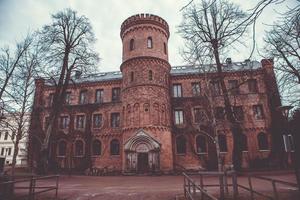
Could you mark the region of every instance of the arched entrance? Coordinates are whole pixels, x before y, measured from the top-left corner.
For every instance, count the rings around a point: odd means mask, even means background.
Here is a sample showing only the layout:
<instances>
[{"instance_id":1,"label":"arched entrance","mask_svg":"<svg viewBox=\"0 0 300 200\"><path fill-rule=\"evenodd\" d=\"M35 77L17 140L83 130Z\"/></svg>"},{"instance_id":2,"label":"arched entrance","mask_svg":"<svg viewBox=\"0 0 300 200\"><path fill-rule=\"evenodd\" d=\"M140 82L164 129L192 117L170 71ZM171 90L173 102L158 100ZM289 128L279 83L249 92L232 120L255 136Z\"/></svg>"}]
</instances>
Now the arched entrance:
<instances>
[{"instance_id":1,"label":"arched entrance","mask_svg":"<svg viewBox=\"0 0 300 200\"><path fill-rule=\"evenodd\" d=\"M125 169L127 172L144 173L154 173L154 172L159 170L160 166L159 165L159 159L160 145L156 140L151 137L145 132L143 130L139 130L136 135L135 135L128 140L125 144L124 151L125 149L126 160L126 164Z\"/></svg>"}]
</instances>

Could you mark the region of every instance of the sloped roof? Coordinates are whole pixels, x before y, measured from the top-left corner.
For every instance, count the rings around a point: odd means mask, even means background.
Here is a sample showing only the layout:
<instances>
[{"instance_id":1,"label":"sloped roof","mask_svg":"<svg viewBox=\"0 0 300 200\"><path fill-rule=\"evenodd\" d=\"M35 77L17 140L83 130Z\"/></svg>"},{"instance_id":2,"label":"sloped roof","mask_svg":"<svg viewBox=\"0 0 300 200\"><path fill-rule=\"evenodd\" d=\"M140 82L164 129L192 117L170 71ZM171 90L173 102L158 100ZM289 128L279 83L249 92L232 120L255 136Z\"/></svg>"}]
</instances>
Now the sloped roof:
<instances>
[{"instance_id":1,"label":"sloped roof","mask_svg":"<svg viewBox=\"0 0 300 200\"><path fill-rule=\"evenodd\" d=\"M171 76L178 76L188 74L212 73L216 72L216 68L215 65L185 65L181 66L173 66L171 69ZM93 74L82 76L76 79L74 75L72 80L76 83L94 82L109 81L118 80L122 79L122 73L119 71L115 71L111 72L105 72ZM250 61L248 62L237 62L230 64L223 64L223 71L226 72L244 71L249 70L254 70L258 69L262 67L260 62L256 61ZM48 80L46 84L51 86L51 82Z\"/></svg>"}]
</instances>

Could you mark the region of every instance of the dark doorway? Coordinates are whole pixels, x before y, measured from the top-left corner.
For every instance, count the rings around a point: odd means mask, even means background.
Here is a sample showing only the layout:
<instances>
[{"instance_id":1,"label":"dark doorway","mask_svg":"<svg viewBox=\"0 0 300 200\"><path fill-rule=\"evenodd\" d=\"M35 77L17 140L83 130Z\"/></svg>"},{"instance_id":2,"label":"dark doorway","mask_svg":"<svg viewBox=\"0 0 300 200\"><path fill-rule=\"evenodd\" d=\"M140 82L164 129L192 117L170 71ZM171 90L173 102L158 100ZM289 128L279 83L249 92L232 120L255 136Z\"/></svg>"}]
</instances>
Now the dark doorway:
<instances>
[{"instance_id":1,"label":"dark doorway","mask_svg":"<svg viewBox=\"0 0 300 200\"><path fill-rule=\"evenodd\" d=\"M148 158L148 153L138 153L138 173L144 173L148 172L149 167Z\"/></svg>"}]
</instances>

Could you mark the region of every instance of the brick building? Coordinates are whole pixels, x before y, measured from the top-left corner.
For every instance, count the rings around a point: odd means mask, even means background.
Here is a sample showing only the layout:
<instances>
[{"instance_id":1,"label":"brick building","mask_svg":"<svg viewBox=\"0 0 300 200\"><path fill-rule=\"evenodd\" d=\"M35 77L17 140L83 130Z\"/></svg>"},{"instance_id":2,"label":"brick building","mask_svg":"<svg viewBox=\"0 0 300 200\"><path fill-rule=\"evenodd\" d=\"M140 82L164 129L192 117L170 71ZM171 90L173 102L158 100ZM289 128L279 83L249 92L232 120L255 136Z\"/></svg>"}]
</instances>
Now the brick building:
<instances>
[{"instance_id":1,"label":"brick building","mask_svg":"<svg viewBox=\"0 0 300 200\"><path fill-rule=\"evenodd\" d=\"M51 157L60 168L82 170L91 167L104 168L131 173L153 171L169 172L178 169L197 169L202 168L209 169L216 166L216 152L214 142L201 131L209 117L206 111L207 106L203 93L208 78L212 87L218 134L222 157L224 164L231 164L232 138L227 120L224 115L223 102L218 82L213 81L214 73L201 73L199 66L185 66L171 67L168 61L168 46L169 30L167 22L158 16L143 14L130 17L123 22L120 34L123 46L123 61L118 72L112 72L93 74L86 76L74 76L74 83L68 87L64 106L57 123L57 129L51 139ZM252 161L266 158L270 154L272 123L272 114L276 106L280 105L280 100L273 70L273 62L268 60L233 63L229 60L224 65L225 80L228 88L234 88L230 93L233 109L243 126L243 167L249 167ZM35 138L40 137L45 129L52 102L54 87L49 81L37 78L33 118L31 132L31 161L38 160L39 144Z\"/></svg>"}]
</instances>

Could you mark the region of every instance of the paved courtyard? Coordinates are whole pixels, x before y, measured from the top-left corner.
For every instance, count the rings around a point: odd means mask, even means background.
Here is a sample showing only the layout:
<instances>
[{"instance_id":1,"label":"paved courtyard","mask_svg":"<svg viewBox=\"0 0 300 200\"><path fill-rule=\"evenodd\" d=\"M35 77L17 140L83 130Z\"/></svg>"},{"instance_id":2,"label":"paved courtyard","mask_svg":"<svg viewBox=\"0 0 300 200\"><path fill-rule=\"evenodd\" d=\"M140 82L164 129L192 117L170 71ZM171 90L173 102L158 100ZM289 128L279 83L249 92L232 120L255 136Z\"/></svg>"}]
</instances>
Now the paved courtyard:
<instances>
[{"instance_id":1,"label":"paved courtyard","mask_svg":"<svg viewBox=\"0 0 300 200\"><path fill-rule=\"evenodd\" d=\"M183 195L183 176L106 176L102 177L82 176L61 176L59 184L59 199L72 200L139 200L166 200L175 199L176 195ZM267 193L272 190L271 184L263 181L256 181L253 185L255 189L258 189L263 192ZM296 183L295 182L294 174L290 173L286 174L267 176L277 179ZM295 191L294 188L278 185L279 190L284 192ZM204 179L206 184L216 183L217 179L212 177ZM247 179L244 177L239 177L239 183L243 185L247 185ZM53 197L53 191L46 194L37 199L46 199L46 197ZM39 186L53 184L53 180L52 182L41 182ZM218 188L208 190L212 193L218 193ZM246 192L241 190L239 193L249 195Z\"/></svg>"}]
</instances>

